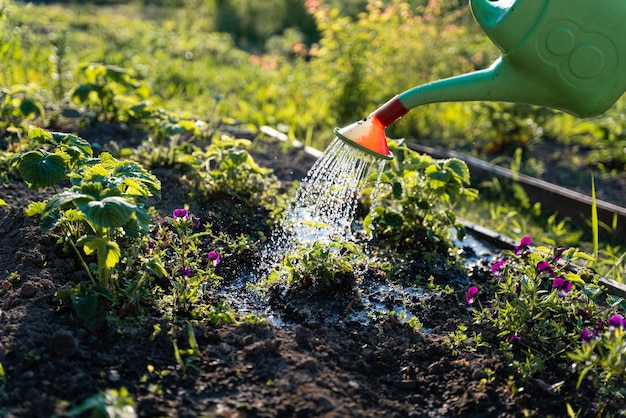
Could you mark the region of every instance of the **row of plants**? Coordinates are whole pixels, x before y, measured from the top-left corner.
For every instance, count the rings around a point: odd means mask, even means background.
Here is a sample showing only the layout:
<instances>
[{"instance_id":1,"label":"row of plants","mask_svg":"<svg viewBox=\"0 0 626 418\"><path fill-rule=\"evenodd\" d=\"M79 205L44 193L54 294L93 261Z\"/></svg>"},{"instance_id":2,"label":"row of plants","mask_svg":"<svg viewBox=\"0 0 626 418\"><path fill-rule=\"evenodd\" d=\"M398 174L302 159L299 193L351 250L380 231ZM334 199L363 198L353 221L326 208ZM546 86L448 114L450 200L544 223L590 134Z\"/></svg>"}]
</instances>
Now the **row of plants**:
<instances>
[{"instance_id":1,"label":"row of plants","mask_svg":"<svg viewBox=\"0 0 626 418\"><path fill-rule=\"evenodd\" d=\"M56 234L61 252L80 261L88 280L57 293L57 302L88 324L104 323L114 327L146 312L158 312L173 323L170 333L180 371L185 376L196 366L199 356L191 324L196 321L220 324L237 321L258 322L265 319L254 315L241 316L215 295L221 283L235 278L218 275L215 267L242 252L260 255L264 236L217 234L204 216L182 206L164 218L147 205L147 199L159 193L159 180L134 159L143 158L141 148L128 159L119 160L105 151L95 158L89 143L73 134L59 134L36 128L30 130L24 149L11 160L21 178L32 188L53 187L54 193L49 199L31 204L26 213L40 218L42 230ZM532 240L525 236L516 248L491 266L492 279L472 286L465 293L466 302L473 307L476 329L469 338L466 326L448 336L449 347L453 350L476 350L489 344L509 357L516 377L511 387L512 393L530 379L540 379L548 366L563 369L563 376L577 379L577 387L594 387L598 392L597 403L590 406L592 413L619 415L623 397L624 368L623 347L625 300L606 294L593 270L579 267L581 261L591 263L594 258L575 248L531 247ZM451 267L463 271L450 231L455 226L459 235L464 233L450 208L461 199L475 197L475 191L469 188L469 172L464 162L454 159L440 161L411 151L402 144L391 143L397 160L387 166L381 178L380 203L373 211L362 210L361 217L373 236L366 242L336 242L329 246L315 243L294 247L271 273L250 289L263 292L276 285L296 291L322 287L328 295L354 288L366 272L374 270L403 285L433 285L433 281L448 281ZM198 191L192 206L199 207L209 191L227 194L252 210L275 194L275 181L266 169L256 168L246 140L216 138L202 151L172 153L188 176L190 189ZM194 157L207 162L206 155L212 155L213 168L202 174L203 167L188 164ZM566 381L546 383L548 391L559 392ZM428 266L416 271L408 260L423 259ZM179 348L178 335L186 333L190 348ZM371 205L372 189L363 193L363 208ZM420 330L419 319L404 320L412 330ZM480 337L489 328L496 330L496 340ZM254 177L254 171L269 181L263 188ZM437 265L447 266L447 271L435 279ZM286 207L277 200L267 207ZM572 411L571 416L588 411ZM256 198L267 191L265 199Z\"/></svg>"},{"instance_id":2,"label":"row of plants","mask_svg":"<svg viewBox=\"0 0 626 418\"><path fill-rule=\"evenodd\" d=\"M124 158L101 150L97 157L90 143L75 134L53 132L32 126L24 137L18 136L2 154L10 164L9 181L21 179L32 189L48 190L49 198L29 204L26 213L39 219L42 231L55 235L58 256L75 259L84 271L84 279L56 292L55 298L60 310L76 316L88 327L106 326L115 328L134 323L146 315L158 315L169 321L169 334L182 375L186 376L197 364L199 356L192 323L264 322L261 316L237 314L217 292L223 282L232 282L246 269L253 270L260 253L265 234L286 206L284 200L289 194L278 194L279 183L269 169L258 166L249 152L251 141L226 137L220 131L207 138L198 129L181 143L174 140L158 145L168 157L167 166L185 176L185 186L190 192L189 207L179 207L169 215L156 212L149 202L160 195L160 181L147 168L163 167L163 159L155 158L150 140L135 150L123 149ZM431 262L447 263L451 244L449 229L456 221L451 211L438 211L465 193L470 173L460 160L439 161L412 153L408 148L399 145L393 149L404 163L389 168L383 177L385 209L378 211L367 223L380 225L384 233L377 238L380 260L391 252L409 251L401 242L387 244L385 234L394 234L407 243L417 232L424 238L419 246L411 246L412 255L429 254ZM266 293L269 286L283 284L296 289L317 288L350 290L360 278L354 268L357 258L370 264L371 269L385 269L393 275L390 264L370 263L362 246L348 242L338 242L330 246L302 246L285 255L281 265L255 290ZM245 228L246 234L229 231L215 232L208 215L190 208L206 206L206 202L232 198L245 212L263 209L267 220L264 228ZM133 405L123 390L96 395L69 413L75 415L111 402L122 407ZM218 274L217 265L242 262L242 253L249 257L248 265L234 265L225 276ZM180 347L180 334L186 334L189 348ZM289 277L285 276L285 266L290 266ZM417 203L420 209L409 211Z\"/></svg>"},{"instance_id":3,"label":"row of plants","mask_svg":"<svg viewBox=\"0 0 626 418\"><path fill-rule=\"evenodd\" d=\"M566 385L566 379L576 380L575 388L589 387L598 393L598 402L590 405L588 411L576 410L567 405L568 416L591 414L599 416L621 416L626 412L623 408L626 393L624 389L625 372L624 343L626 300L607 293L598 280L599 276L592 269L580 267L580 261L591 262L594 258L576 248L532 246L532 237L524 236L513 251L505 251L502 258L491 264L492 279L484 284L468 287L465 296L466 302L471 306L475 325L494 329L499 350L509 358L511 366L524 381L541 378L541 373L553 363L564 371L564 380L552 381L540 381L546 390L557 393L573 385ZM484 342L479 328L469 336L468 327L463 326L448 338L448 344L455 349L479 349Z\"/></svg>"}]
</instances>

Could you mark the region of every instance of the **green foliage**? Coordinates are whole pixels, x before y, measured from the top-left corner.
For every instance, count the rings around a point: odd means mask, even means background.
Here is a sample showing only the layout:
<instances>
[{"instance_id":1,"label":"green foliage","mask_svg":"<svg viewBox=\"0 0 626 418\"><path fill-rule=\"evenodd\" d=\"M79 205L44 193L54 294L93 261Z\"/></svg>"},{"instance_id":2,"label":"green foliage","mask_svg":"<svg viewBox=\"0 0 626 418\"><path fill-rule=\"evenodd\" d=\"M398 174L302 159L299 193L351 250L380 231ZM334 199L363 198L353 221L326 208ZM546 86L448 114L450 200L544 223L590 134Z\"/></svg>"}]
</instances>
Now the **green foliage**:
<instances>
[{"instance_id":1,"label":"green foliage","mask_svg":"<svg viewBox=\"0 0 626 418\"><path fill-rule=\"evenodd\" d=\"M203 306L211 288L219 283L223 279L215 271L215 267L220 261L220 255L210 247L210 251L204 248L208 245L212 245L212 240L208 243L202 240L212 236L211 225L207 224L202 225L199 219L185 209L175 209L173 217L168 218L169 225L153 230L148 245L151 253L162 261L162 275L169 279L167 291L161 297L161 309L165 312L166 316L174 320L180 315L201 317L205 314Z\"/></svg>"},{"instance_id":2,"label":"green foliage","mask_svg":"<svg viewBox=\"0 0 626 418\"><path fill-rule=\"evenodd\" d=\"M601 398L607 405L601 405L600 411L612 404L623 404L623 400L626 399L626 390L624 386L626 378L626 330L622 327L609 327L593 338L577 347L573 352L568 353L568 358L573 361L575 367L579 374L578 387L586 381L597 387ZM626 411L623 407L617 411L606 410L602 412L616 416L624 415Z\"/></svg>"},{"instance_id":3,"label":"green foliage","mask_svg":"<svg viewBox=\"0 0 626 418\"><path fill-rule=\"evenodd\" d=\"M72 100L77 103L86 107L91 113L91 120L96 121L124 121L128 118L126 114L128 107L135 105L138 101L148 99L150 91L146 84L139 81L125 69L117 66L97 63L81 64L78 70L83 79L82 83L74 87L70 94Z\"/></svg>"},{"instance_id":4,"label":"green foliage","mask_svg":"<svg viewBox=\"0 0 626 418\"><path fill-rule=\"evenodd\" d=\"M94 326L102 323L106 318L108 311L115 301L115 296L107 289L98 285L87 286L80 284L68 289L62 289L56 292L54 300L62 306L71 306L78 317L86 324L90 326Z\"/></svg>"},{"instance_id":5,"label":"green foliage","mask_svg":"<svg viewBox=\"0 0 626 418\"><path fill-rule=\"evenodd\" d=\"M216 0L217 16L217 29L231 34L238 45L246 49L263 50L265 42L273 36L281 33L286 27L297 28L305 33L310 42L315 39L316 29L313 21L306 11L301 1L287 0L268 0L261 2L253 2L242 0Z\"/></svg>"},{"instance_id":6,"label":"green foliage","mask_svg":"<svg viewBox=\"0 0 626 418\"><path fill-rule=\"evenodd\" d=\"M27 129L27 123L36 118L44 118L46 113L40 96L35 86L15 85L9 88L0 88L0 134L4 135L8 134L21 135L25 133Z\"/></svg>"},{"instance_id":7,"label":"green foliage","mask_svg":"<svg viewBox=\"0 0 626 418\"><path fill-rule=\"evenodd\" d=\"M262 207L269 211L276 211L280 206L279 182L270 169L259 166L250 153L251 142L246 139L238 139L224 136L220 138L214 136L209 146L204 150L196 150L193 155L195 160L194 166L197 170L199 184L195 185L200 189L215 193L221 193L235 198L251 207Z\"/></svg>"},{"instance_id":8,"label":"green foliage","mask_svg":"<svg viewBox=\"0 0 626 418\"><path fill-rule=\"evenodd\" d=\"M176 340L175 336L172 336L172 342L174 350L174 355L177 362L181 368L183 378L186 378L188 374L188 370L192 368L198 371L198 367L195 363L200 359L200 350L196 340L194 330L192 324L188 323L187 326L187 341L189 348L187 349L180 349Z\"/></svg>"},{"instance_id":9,"label":"green foliage","mask_svg":"<svg viewBox=\"0 0 626 418\"><path fill-rule=\"evenodd\" d=\"M437 247L442 240L450 248L448 240L451 227L456 227L458 234L462 236L463 230L457 223L451 206L463 198L473 199L476 195L475 190L469 188L470 175L466 164L459 159L436 160L429 156L416 153L404 145L391 142L390 147L396 158L387 164L381 178L377 197L379 201L365 219L364 226L373 231L375 241L393 251L413 249L419 251L429 251ZM420 242L421 248L417 248L416 242ZM417 237L425 237L424 242Z\"/></svg>"},{"instance_id":10,"label":"green foliage","mask_svg":"<svg viewBox=\"0 0 626 418\"><path fill-rule=\"evenodd\" d=\"M90 397L86 399L80 404L66 413L70 417L77 417L82 416L89 411L92 418L132 418L137 416L135 409L135 403L128 391L124 386L119 389L108 389L103 392Z\"/></svg>"},{"instance_id":11,"label":"green foliage","mask_svg":"<svg viewBox=\"0 0 626 418\"><path fill-rule=\"evenodd\" d=\"M309 243L297 243L293 249L288 252L280 263L267 277L268 283L280 282L296 288L319 287L338 290L352 286L355 280L355 267L361 265L367 265L367 259L360 246L352 242L340 241L334 241L330 243L313 242Z\"/></svg>"},{"instance_id":12,"label":"green foliage","mask_svg":"<svg viewBox=\"0 0 626 418\"><path fill-rule=\"evenodd\" d=\"M619 315L610 316L620 307L624 307L623 300L606 294L599 282L599 276L591 270L579 267L582 262L589 263L594 258L575 248L529 247L530 240L527 236L514 251L505 252L505 258L492 265L495 282L478 291L477 300L468 292L466 298L469 303L480 305L473 310L476 323L492 325L498 333L500 348L511 360L511 364L525 381L541 374L547 364L554 363L565 368L570 360L574 360L579 377L579 384L589 375L595 376L603 384L599 401L615 405L614 396L623 396L624 367L623 348L623 317Z\"/></svg>"},{"instance_id":13,"label":"green foliage","mask_svg":"<svg viewBox=\"0 0 626 418\"><path fill-rule=\"evenodd\" d=\"M77 247L82 247L85 256L96 254L96 280L92 278L93 283L113 291L116 286L111 281L112 277L111 270L120 262L121 250L118 240L124 237L136 240L149 231L150 221L145 203L148 198L160 194L160 183L158 179L138 164L128 160L118 161L107 153L103 153L97 158L93 158L91 148L87 142L75 135L51 133L41 129L34 129L29 132L30 139L43 147L39 150L25 152L14 158L13 165L17 167L25 182L32 188L55 186L63 180L68 179L71 185L47 200L30 204L26 214L40 216L42 231L48 231L58 227L61 231L61 241L74 249L91 277L91 273Z\"/></svg>"}]
</instances>

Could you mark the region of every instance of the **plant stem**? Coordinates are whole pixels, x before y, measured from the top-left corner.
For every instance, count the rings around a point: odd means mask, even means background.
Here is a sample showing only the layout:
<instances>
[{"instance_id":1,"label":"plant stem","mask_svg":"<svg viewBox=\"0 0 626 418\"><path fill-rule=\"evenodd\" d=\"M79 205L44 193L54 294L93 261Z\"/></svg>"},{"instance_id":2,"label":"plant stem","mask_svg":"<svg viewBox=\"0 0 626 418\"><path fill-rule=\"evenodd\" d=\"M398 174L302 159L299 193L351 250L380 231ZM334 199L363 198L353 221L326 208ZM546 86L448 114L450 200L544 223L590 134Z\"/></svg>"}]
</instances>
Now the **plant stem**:
<instances>
[{"instance_id":1,"label":"plant stem","mask_svg":"<svg viewBox=\"0 0 626 418\"><path fill-rule=\"evenodd\" d=\"M78 248L76 246L72 239L70 238L68 241L70 245L78 257L82 265L91 281L95 286L96 282L90 270ZM67 236L71 237L71 233L72 232L68 230L67 226L64 225L65 232Z\"/></svg>"}]
</instances>

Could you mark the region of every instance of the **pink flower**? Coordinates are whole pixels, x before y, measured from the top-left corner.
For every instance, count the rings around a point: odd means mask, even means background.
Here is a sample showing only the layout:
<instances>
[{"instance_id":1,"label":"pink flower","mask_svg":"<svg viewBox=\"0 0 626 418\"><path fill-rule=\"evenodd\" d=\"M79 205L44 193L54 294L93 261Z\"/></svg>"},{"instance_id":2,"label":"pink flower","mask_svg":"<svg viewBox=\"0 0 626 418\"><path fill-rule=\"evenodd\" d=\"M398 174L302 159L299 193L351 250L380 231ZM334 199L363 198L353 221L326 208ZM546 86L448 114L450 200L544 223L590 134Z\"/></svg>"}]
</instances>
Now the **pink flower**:
<instances>
[{"instance_id":1,"label":"pink flower","mask_svg":"<svg viewBox=\"0 0 626 418\"><path fill-rule=\"evenodd\" d=\"M474 296L478 293L479 289L475 286L471 286L467 291L465 297L468 304L473 304L474 300Z\"/></svg>"},{"instance_id":2,"label":"pink flower","mask_svg":"<svg viewBox=\"0 0 626 418\"><path fill-rule=\"evenodd\" d=\"M181 218L186 219L188 218L188 213L187 209L181 208L177 208L179 209L174 209L173 214L174 219L177 220Z\"/></svg>"},{"instance_id":3,"label":"pink flower","mask_svg":"<svg viewBox=\"0 0 626 418\"><path fill-rule=\"evenodd\" d=\"M528 248L532 242L532 238L530 236L526 236L521 239L521 240L519 245L515 246L515 253L516 255L520 255L522 254L524 250L528 249Z\"/></svg>"},{"instance_id":4,"label":"pink flower","mask_svg":"<svg viewBox=\"0 0 626 418\"><path fill-rule=\"evenodd\" d=\"M608 319L608 326L611 327L616 328L623 327L621 328L626 328L626 319L620 314L615 314Z\"/></svg>"},{"instance_id":5,"label":"pink flower","mask_svg":"<svg viewBox=\"0 0 626 418\"><path fill-rule=\"evenodd\" d=\"M537 269L540 276L544 278L552 276L554 272L553 268L549 262L545 261L542 261L537 264Z\"/></svg>"},{"instance_id":6,"label":"pink flower","mask_svg":"<svg viewBox=\"0 0 626 418\"><path fill-rule=\"evenodd\" d=\"M556 277L553 281L553 288L559 290L561 290L562 294L564 295L570 292L572 288L573 284L569 281L561 277Z\"/></svg>"},{"instance_id":7,"label":"pink flower","mask_svg":"<svg viewBox=\"0 0 626 418\"><path fill-rule=\"evenodd\" d=\"M221 260L220 257L219 253L215 251L210 251L208 254L209 261L215 266L219 264Z\"/></svg>"},{"instance_id":8,"label":"pink flower","mask_svg":"<svg viewBox=\"0 0 626 418\"><path fill-rule=\"evenodd\" d=\"M491 270L494 276L499 278L501 275L501 273L506 263L506 261L505 260L501 260L495 263L491 266Z\"/></svg>"}]
</instances>

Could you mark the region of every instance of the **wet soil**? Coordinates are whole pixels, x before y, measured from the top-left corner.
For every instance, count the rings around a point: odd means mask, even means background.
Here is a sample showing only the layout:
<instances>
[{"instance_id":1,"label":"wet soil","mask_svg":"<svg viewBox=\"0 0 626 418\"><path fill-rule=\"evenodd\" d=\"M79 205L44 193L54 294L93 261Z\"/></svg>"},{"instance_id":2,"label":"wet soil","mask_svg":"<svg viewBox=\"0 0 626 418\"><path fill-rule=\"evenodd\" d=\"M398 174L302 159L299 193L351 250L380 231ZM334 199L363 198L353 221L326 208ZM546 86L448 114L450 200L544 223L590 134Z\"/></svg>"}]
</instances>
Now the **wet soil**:
<instances>
[{"instance_id":1,"label":"wet soil","mask_svg":"<svg viewBox=\"0 0 626 418\"><path fill-rule=\"evenodd\" d=\"M436 279L439 285L451 284L451 291L428 289L424 282L396 288L375 273L363 273L358 286L331 294L316 288L303 293L275 290L268 300L250 299L272 319L264 324L192 324L201 354L185 372L176 361L168 330L174 326L157 313L117 318L115 323L88 327L69 310L59 309L54 293L85 280L81 267L71 258L55 252L55 237L40 232L38 222L23 213L29 202L43 198L17 180L0 186L0 198L9 204L0 208L0 361L6 374L0 382L0 415L8 418L67 416L66 412L90 397L111 388L127 387L138 417L446 417L451 416L480 417L565 416L567 402L576 410L589 411L595 395L590 388L576 389L571 373L548 366L539 380L519 381L498 349L494 331L473 325L464 294L468 284L486 280L490 256L478 245L466 244L465 253L475 257L473 266L464 276L455 270L437 272ZM162 182L162 199L153 201L157 213L164 217L186 200L186 190L177 173L161 168L155 172ZM260 163L271 165L284 180L302 178L312 161L298 152L286 155L259 156ZM460 325L468 326L468 334L481 333L488 345L452 347L444 341ZM415 331L397 315L388 315L389 310L404 306L423 323L423 330ZM216 267L225 278L224 286L232 288L240 278L228 275L229 267L249 264L249 260L231 260ZM232 213L207 210L205 216L220 217L224 226L239 220ZM189 347L183 328L178 331L180 348ZM566 381L558 393L545 388L562 380ZM238 295L231 290L232 306L238 306ZM370 315L359 315L368 307Z\"/></svg>"}]
</instances>

